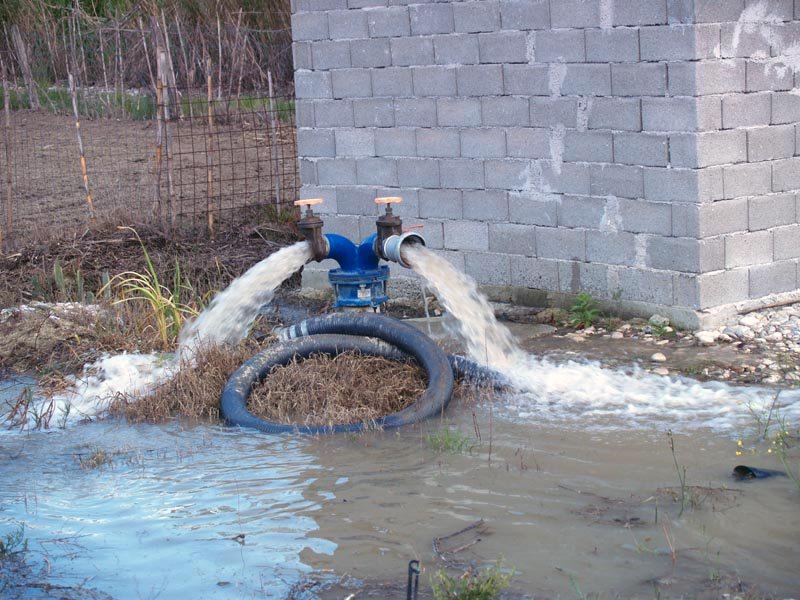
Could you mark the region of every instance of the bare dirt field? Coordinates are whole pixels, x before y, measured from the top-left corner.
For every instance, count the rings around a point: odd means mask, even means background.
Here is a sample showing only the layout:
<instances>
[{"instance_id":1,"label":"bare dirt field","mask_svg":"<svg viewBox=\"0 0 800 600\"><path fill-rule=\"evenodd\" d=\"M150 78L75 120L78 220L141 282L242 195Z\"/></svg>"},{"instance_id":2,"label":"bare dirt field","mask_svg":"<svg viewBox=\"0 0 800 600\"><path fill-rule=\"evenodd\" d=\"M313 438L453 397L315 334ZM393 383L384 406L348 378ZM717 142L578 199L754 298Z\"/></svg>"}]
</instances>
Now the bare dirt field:
<instances>
[{"instance_id":1,"label":"bare dirt field","mask_svg":"<svg viewBox=\"0 0 800 600\"><path fill-rule=\"evenodd\" d=\"M206 221L207 210L213 211L215 220L224 219L227 213L246 206L288 204L295 199L297 186L294 132L291 124L272 117L264 109L232 110L228 104L218 106L211 131L207 126L207 115L194 114L164 126L162 158L157 160L157 122L111 119L82 120L80 126L93 211L97 221L116 223L170 220L170 213L178 226ZM81 171L81 161L74 117L40 111L12 111L11 128L0 136L0 197L7 209L9 195L11 227L3 215L2 232L17 243L80 235L89 223L90 211ZM10 194L8 181L9 163L11 179Z\"/></svg>"}]
</instances>

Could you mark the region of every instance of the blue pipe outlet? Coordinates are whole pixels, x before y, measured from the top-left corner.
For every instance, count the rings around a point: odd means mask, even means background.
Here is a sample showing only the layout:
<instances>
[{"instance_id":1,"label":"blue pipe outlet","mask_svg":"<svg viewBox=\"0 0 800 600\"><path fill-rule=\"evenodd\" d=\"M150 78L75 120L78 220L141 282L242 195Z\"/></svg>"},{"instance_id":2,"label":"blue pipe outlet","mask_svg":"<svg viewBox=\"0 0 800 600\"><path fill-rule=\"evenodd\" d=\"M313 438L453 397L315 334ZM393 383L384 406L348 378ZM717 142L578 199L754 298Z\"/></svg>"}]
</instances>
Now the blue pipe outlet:
<instances>
[{"instance_id":1,"label":"blue pipe outlet","mask_svg":"<svg viewBox=\"0 0 800 600\"><path fill-rule=\"evenodd\" d=\"M328 247L327 257L336 261L341 268L329 270L329 280L335 292L336 298L335 307L364 308L377 308L388 300L386 285L389 275L389 266L379 264L380 258L375 252L375 234L368 237L357 246L346 237L335 234L325 234Z\"/></svg>"}]
</instances>

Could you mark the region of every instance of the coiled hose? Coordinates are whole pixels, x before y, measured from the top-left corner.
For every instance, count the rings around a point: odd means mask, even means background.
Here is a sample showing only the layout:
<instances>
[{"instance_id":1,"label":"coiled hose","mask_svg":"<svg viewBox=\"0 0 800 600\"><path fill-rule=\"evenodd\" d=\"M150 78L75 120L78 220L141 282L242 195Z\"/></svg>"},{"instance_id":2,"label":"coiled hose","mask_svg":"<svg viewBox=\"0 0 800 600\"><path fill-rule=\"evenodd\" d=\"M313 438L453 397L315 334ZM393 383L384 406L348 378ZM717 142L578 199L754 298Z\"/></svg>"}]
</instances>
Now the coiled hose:
<instances>
[{"instance_id":1,"label":"coiled hose","mask_svg":"<svg viewBox=\"0 0 800 600\"><path fill-rule=\"evenodd\" d=\"M454 381L453 373L477 382L493 381L498 387L507 384L497 373L461 357L448 355L423 333L413 327L394 318L372 313L336 313L301 322L284 330L281 342L257 354L243 364L229 379L222 393L220 404L221 415L229 424L252 428L269 433L284 433L323 434L362 431L369 428L394 428L420 421L443 411L452 396ZM254 385L263 381L274 367L286 364L296 357L304 359L319 353L337 355L349 350L357 350L363 354L398 359L412 356L427 373L428 386L416 402L398 412L386 415L368 423L354 423L331 425L303 425L278 423L255 417L247 408L247 400Z\"/></svg>"}]
</instances>

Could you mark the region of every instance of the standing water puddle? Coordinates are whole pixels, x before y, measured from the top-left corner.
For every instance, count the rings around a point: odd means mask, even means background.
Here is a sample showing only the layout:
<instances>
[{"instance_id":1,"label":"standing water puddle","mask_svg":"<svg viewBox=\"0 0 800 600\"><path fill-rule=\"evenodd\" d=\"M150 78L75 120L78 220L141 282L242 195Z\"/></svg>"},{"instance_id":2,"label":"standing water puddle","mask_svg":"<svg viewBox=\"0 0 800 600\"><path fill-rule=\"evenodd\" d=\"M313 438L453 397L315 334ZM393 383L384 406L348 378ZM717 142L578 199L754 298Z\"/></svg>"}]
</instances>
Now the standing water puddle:
<instances>
[{"instance_id":1,"label":"standing water puddle","mask_svg":"<svg viewBox=\"0 0 800 600\"><path fill-rule=\"evenodd\" d=\"M411 248L405 258L428 279L451 315L473 358L503 371L522 391L487 402L453 402L442 422L434 420L398 431L323 437L276 436L210 425L132 425L98 422L50 432L6 433L0 439L0 519L3 534L25 523L33 566L47 567L47 582L96 589L118 597L287 597L293 585L324 572L366 580L403 580L407 561L417 557L430 572L445 561L457 565L492 562L500 556L515 569L514 588L524 593L568 597L588 594L693 596L731 576L777 594L789 595L800 586L796 570L796 542L800 529L797 488L784 476L750 485L729 479L736 448L734 434L753 426L752 415L773 403L771 392L599 369L597 365L573 362L553 363L527 355L495 320L472 284L424 248ZM181 355L192 359L191 341L236 341L277 285L307 259L308 247L300 243L283 253L279 270L267 259L234 283L182 337ZM432 450L429 437L444 429L462 432L462 453L450 454ZM785 418L796 419L800 407L796 394L785 394L776 404ZM344 597L335 590L305 584L311 597ZM457 538L447 536L481 519L485 523ZM665 432L674 429L675 466ZM683 494L678 479L685 467Z\"/></svg>"}]
</instances>

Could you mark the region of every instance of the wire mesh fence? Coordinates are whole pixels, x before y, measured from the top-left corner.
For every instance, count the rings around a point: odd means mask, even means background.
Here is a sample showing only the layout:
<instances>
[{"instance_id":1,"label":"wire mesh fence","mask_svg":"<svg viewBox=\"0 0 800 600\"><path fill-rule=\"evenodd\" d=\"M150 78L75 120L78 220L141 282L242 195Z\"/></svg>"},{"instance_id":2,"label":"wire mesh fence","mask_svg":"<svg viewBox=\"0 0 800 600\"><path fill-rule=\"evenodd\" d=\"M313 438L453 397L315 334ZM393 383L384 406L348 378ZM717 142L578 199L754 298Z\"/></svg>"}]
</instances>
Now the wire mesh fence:
<instances>
[{"instance_id":1,"label":"wire mesh fence","mask_svg":"<svg viewBox=\"0 0 800 600\"><path fill-rule=\"evenodd\" d=\"M42 53L48 44L17 32L4 47L0 44L0 72L3 81L0 147L0 233L6 250L24 241L80 235L93 223L153 223L171 231L204 231L211 235L244 209L256 206L289 207L297 194L298 182L294 124L294 103L286 85L274 80L272 71L257 63L262 51L238 24L227 47L220 42L216 58L207 53L202 61L177 37L178 20L171 29L164 17L152 19L150 31L129 30L126 44L115 47L113 34L104 43L100 28L83 35L104 48L102 60L81 58L85 46L64 41L68 80L47 84L25 74L29 47ZM131 61L148 64L137 73L152 71L149 87L126 82L116 58L125 49ZM224 48L244 54L238 58L221 54ZM184 53L192 59L172 60ZM77 36L78 25L69 26ZM109 79L113 67L118 73Z\"/></svg>"}]
</instances>

